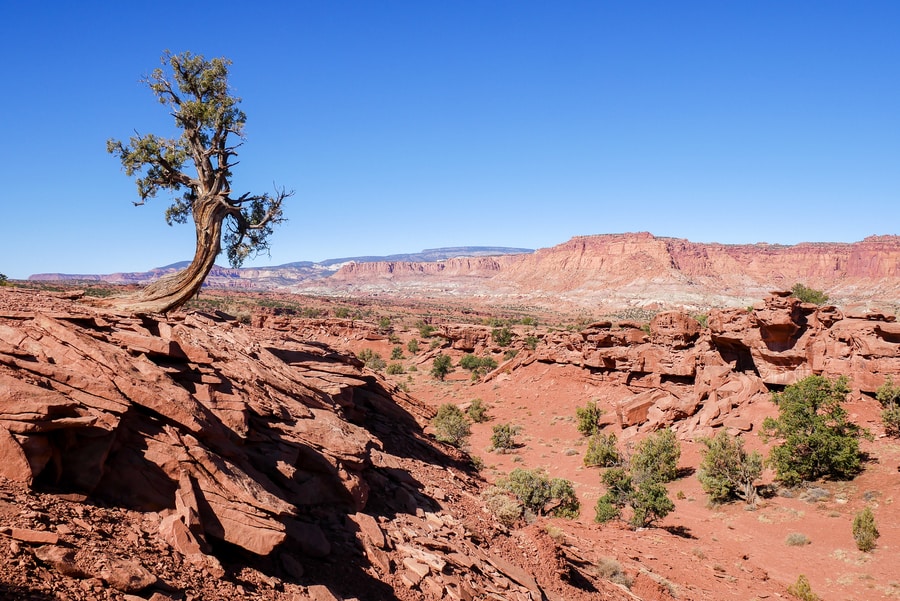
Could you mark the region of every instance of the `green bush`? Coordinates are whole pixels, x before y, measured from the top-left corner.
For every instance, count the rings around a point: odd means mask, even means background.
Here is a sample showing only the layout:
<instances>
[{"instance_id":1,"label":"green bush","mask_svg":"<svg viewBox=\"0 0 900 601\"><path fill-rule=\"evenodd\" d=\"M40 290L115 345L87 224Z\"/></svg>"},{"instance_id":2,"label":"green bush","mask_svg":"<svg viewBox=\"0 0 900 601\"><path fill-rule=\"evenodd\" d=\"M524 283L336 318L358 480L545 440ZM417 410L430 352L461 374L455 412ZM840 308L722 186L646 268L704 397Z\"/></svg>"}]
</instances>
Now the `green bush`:
<instances>
[{"instance_id":1,"label":"green bush","mask_svg":"<svg viewBox=\"0 0 900 601\"><path fill-rule=\"evenodd\" d=\"M510 360L516 357L518 353L518 350L514 349L509 349L505 351L503 356L503 360L506 361Z\"/></svg>"},{"instance_id":2,"label":"green bush","mask_svg":"<svg viewBox=\"0 0 900 601\"><path fill-rule=\"evenodd\" d=\"M529 335L525 337L524 343L527 348L531 350L535 350L538 344L539 340L535 335Z\"/></svg>"},{"instance_id":3,"label":"green bush","mask_svg":"<svg viewBox=\"0 0 900 601\"><path fill-rule=\"evenodd\" d=\"M522 517L524 508L522 504L511 496L506 490L496 486L491 486L482 495L488 510L506 527L512 527Z\"/></svg>"},{"instance_id":4,"label":"green bush","mask_svg":"<svg viewBox=\"0 0 900 601\"><path fill-rule=\"evenodd\" d=\"M450 356L441 354L438 354L434 359L432 365L431 374L439 380L443 381L447 375L452 371L452 360Z\"/></svg>"},{"instance_id":5,"label":"green bush","mask_svg":"<svg viewBox=\"0 0 900 601\"><path fill-rule=\"evenodd\" d=\"M396 375L405 373L405 371L402 364L398 363L392 363L387 365L386 372L389 375Z\"/></svg>"},{"instance_id":6,"label":"green bush","mask_svg":"<svg viewBox=\"0 0 900 601\"><path fill-rule=\"evenodd\" d=\"M874 514L868 506L854 517L852 525L852 531L857 547L861 551L868 552L875 548L875 543L880 534L876 526Z\"/></svg>"},{"instance_id":7,"label":"green bush","mask_svg":"<svg viewBox=\"0 0 900 601\"><path fill-rule=\"evenodd\" d=\"M5 286L8 282L8 277L4 274L0 273L0 286Z\"/></svg>"},{"instance_id":8,"label":"green bush","mask_svg":"<svg viewBox=\"0 0 900 601\"><path fill-rule=\"evenodd\" d=\"M789 485L794 485L826 476L844 479L851 478L861 470L861 454L859 448L859 438L867 433L851 421L843 405L849 392L845 376L833 381L821 376L813 375L785 388L784 392L773 394L773 399L779 409L779 419L767 418L762 425L765 435L774 437L784 442L772 448L769 461L775 467L777 480Z\"/></svg>"},{"instance_id":9,"label":"green bush","mask_svg":"<svg viewBox=\"0 0 900 601\"><path fill-rule=\"evenodd\" d=\"M474 378L482 376L497 367L496 361L490 357L478 357L473 354L466 354L459 360L459 366L472 372Z\"/></svg>"},{"instance_id":10,"label":"green bush","mask_svg":"<svg viewBox=\"0 0 900 601\"><path fill-rule=\"evenodd\" d=\"M612 467L620 464L622 459L618 449L618 441L616 436L613 432L605 436L603 433L597 432L588 438L588 446L583 461L585 466L592 467Z\"/></svg>"},{"instance_id":11,"label":"green bush","mask_svg":"<svg viewBox=\"0 0 900 601\"><path fill-rule=\"evenodd\" d=\"M391 355L391 360L401 360L404 358L403 351L402 347L398 345L393 347Z\"/></svg>"},{"instance_id":12,"label":"green bush","mask_svg":"<svg viewBox=\"0 0 900 601\"><path fill-rule=\"evenodd\" d=\"M884 383L876 392L876 397L883 407L882 420L886 433L890 436L900 436L900 386L894 386L893 377L889 375Z\"/></svg>"},{"instance_id":13,"label":"green bush","mask_svg":"<svg viewBox=\"0 0 900 601\"><path fill-rule=\"evenodd\" d=\"M812 591L808 578L804 575L800 574L796 582L788 587L787 592L801 601L819 601L821 598Z\"/></svg>"},{"instance_id":14,"label":"green bush","mask_svg":"<svg viewBox=\"0 0 900 601\"><path fill-rule=\"evenodd\" d=\"M488 418L486 414L486 406L480 398L477 398L472 401L466 411L467 416L475 423L479 423L487 421Z\"/></svg>"},{"instance_id":15,"label":"green bush","mask_svg":"<svg viewBox=\"0 0 900 601\"><path fill-rule=\"evenodd\" d=\"M761 476L763 465L763 457L755 451L749 454L744 450L742 439L731 436L722 430L716 437L700 439L702 443L706 446L698 472L699 481L712 502L721 503L739 498L749 504L754 502L756 498L755 481Z\"/></svg>"},{"instance_id":16,"label":"green bush","mask_svg":"<svg viewBox=\"0 0 900 601\"><path fill-rule=\"evenodd\" d=\"M435 416L432 421L432 425L435 429L435 435L438 440L458 447L462 445L471 434L470 426L464 414L455 404L448 403L440 406Z\"/></svg>"},{"instance_id":17,"label":"green bush","mask_svg":"<svg viewBox=\"0 0 900 601\"><path fill-rule=\"evenodd\" d=\"M503 453L508 452L515 448L517 445L515 438L520 430L519 426L514 426L510 423L498 424L492 428L491 445L491 449L497 452Z\"/></svg>"},{"instance_id":18,"label":"green bush","mask_svg":"<svg viewBox=\"0 0 900 601\"><path fill-rule=\"evenodd\" d=\"M492 338L495 344L502 347L508 346L512 343L513 334L509 327L505 326L503 327L492 330Z\"/></svg>"},{"instance_id":19,"label":"green bush","mask_svg":"<svg viewBox=\"0 0 900 601\"><path fill-rule=\"evenodd\" d=\"M595 521L603 523L621 517L621 509L628 505L631 509L632 515L628 522L635 528L647 527L670 513L674 508L674 504L669 498L666 488L661 482L648 478L636 483L631 474L623 467L608 469L603 475L602 480L607 489L606 493L599 498L595 508L596 512Z\"/></svg>"},{"instance_id":20,"label":"green bush","mask_svg":"<svg viewBox=\"0 0 900 601\"><path fill-rule=\"evenodd\" d=\"M366 348L361 351L357 356L368 368L377 371L383 370L386 366L386 363L378 352L374 352L370 349Z\"/></svg>"},{"instance_id":21,"label":"green bush","mask_svg":"<svg viewBox=\"0 0 900 601\"><path fill-rule=\"evenodd\" d=\"M676 480L678 473L678 462L681 452L679 444L672 429L665 429L654 433L643 440L637 447L631 461L631 470L636 481L652 481L664 483Z\"/></svg>"},{"instance_id":22,"label":"green bush","mask_svg":"<svg viewBox=\"0 0 900 601\"><path fill-rule=\"evenodd\" d=\"M427 324L423 321L418 321L416 325L422 338L429 338L434 334L435 329L431 324Z\"/></svg>"},{"instance_id":23,"label":"green bush","mask_svg":"<svg viewBox=\"0 0 900 601\"><path fill-rule=\"evenodd\" d=\"M349 308L341 306L334 309L334 313L335 317L344 319L349 317L351 312Z\"/></svg>"},{"instance_id":24,"label":"green bush","mask_svg":"<svg viewBox=\"0 0 900 601\"><path fill-rule=\"evenodd\" d=\"M583 436L591 436L598 432L599 428L599 420L603 413L602 409L598 408L595 401L588 401L585 407L576 407L577 429Z\"/></svg>"},{"instance_id":25,"label":"green bush","mask_svg":"<svg viewBox=\"0 0 900 601\"><path fill-rule=\"evenodd\" d=\"M516 468L507 477L499 480L497 486L509 492L527 509L536 514L541 515L547 512L557 517L575 518L579 514L580 505L571 482L567 480L559 478L550 479L544 471L537 469L531 470Z\"/></svg>"},{"instance_id":26,"label":"green bush","mask_svg":"<svg viewBox=\"0 0 900 601\"><path fill-rule=\"evenodd\" d=\"M829 298L823 291L810 288L801 283L795 283L791 290L792 296L803 302L818 305L823 305L828 302Z\"/></svg>"},{"instance_id":27,"label":"green bush","mask_svg":"<svg viewBox=\"0 0 900 601\"><path fill-rule=\"evenodd\" d=\"M417 339L411 339L407 344L407 350L412 354L417 354L419 351L419 344Z\"/></svg>"}]
</instances>

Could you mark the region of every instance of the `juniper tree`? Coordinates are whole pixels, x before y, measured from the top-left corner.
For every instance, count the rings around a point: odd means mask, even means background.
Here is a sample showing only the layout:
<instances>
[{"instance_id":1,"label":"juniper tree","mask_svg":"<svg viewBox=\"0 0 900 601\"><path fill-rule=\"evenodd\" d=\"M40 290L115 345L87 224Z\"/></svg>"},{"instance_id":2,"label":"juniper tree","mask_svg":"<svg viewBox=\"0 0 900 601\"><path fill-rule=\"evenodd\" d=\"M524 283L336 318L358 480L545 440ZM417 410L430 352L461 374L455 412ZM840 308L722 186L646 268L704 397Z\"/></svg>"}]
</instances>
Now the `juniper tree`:
<instances>
[{"instance_id":1,"label":"juniper tree","mask_svg":"<svg viewBox=\"0 0 900 601\"><path fill-rule=\"evenodd\" d=\"M176 196L164 214L168 224L194 222L197 247L192 262L186 269L153 282L134 295L113 300L114 306L135 312L165 312L180 307L198 291L222 249L223 236L228 260L233 267L239 267L246 258L268 250L273 227L283 221L282 202L294 193L276 188L274 195L245 193L236 196L232 189L232 169L237 163L237 149L241 146L246 116L239 106L241 99L233 95L228 83L228 71L231 61L225 58L208 59L188 52L173 54L166 51L162 58L162 66L143 79L160 103L169 108L180 134L173 138L137 133L126 142L110 138L106 149L120 160L126 174L135 177L140 205L164 192Z\"/></svg>"}]
</instances>

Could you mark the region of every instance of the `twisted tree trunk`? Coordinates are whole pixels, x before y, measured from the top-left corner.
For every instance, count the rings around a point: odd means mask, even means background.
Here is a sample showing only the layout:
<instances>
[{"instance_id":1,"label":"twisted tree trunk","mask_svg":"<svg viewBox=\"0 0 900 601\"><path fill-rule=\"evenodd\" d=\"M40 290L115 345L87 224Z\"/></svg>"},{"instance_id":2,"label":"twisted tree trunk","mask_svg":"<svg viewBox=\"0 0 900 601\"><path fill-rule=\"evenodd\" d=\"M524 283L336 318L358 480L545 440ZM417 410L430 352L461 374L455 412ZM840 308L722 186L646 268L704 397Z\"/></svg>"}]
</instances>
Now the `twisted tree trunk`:
<instances>
[{"instance_id":1,"label":"twisted tree trunk","mask_svg":"<svg viewBox=\"0 0 900 601\"><path fill-rule=\"evenodd\" d=\"M221 249L221 241L223 220L233 211L224 203L220 202L217 197L197 200L193 211L196 233L196 248L194 257L190 265L183 270L163 277L153 282L134 294L122 297L107 299L104 305L133 313L166 313L181 307L198 293L205 279L210 272Z\"/></svg>"}]
</instances>

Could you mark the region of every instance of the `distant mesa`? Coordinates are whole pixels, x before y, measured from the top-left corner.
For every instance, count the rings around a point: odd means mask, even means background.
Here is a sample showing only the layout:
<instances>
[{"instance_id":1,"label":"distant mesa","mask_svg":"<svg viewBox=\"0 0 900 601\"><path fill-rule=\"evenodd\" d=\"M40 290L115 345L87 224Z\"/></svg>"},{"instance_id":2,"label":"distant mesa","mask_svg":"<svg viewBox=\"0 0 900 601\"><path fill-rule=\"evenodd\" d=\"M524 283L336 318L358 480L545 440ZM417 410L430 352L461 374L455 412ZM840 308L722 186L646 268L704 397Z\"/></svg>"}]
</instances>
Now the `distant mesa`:
<instances>
[{"instance_id":1,"label":"distant mesa","mask_svg":"<svg viewBox=\"0 0 900 601\"><path fill-rule=\"evenodd\" d=\"M586 307L598 312L628 308L703 310L712 307L747 307L774 290L784 290L799 282L826 292L835 304L857 304L894 309L900 294L900 235L871 236L855 243L743 244L697 243L684 239L661 237L642 232L578 236L553 247L536 250L499 247L462 247L427 249L420 253L340 258L317 262L302 261L271 267L246 268L237 270L215 267L206 281L209 287L263 290L322 295L391 295L402 298L473 298L500 304L514 303L555 309ZM33 281L74 280L116 283L145 283L183 265L179 263L146 272L99 275L41 274L30 277Z\"/></svg>"}]
</instances>

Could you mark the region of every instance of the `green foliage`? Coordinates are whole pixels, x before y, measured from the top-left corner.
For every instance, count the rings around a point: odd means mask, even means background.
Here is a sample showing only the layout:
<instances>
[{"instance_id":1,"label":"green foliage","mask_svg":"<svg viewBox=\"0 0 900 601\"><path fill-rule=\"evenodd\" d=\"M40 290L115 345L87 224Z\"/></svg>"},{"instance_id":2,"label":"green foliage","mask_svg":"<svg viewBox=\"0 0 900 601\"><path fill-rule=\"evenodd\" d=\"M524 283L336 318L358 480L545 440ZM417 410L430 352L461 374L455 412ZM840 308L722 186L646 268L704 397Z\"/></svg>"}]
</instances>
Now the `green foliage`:
<instances>
[{"instance_id":1,"label":"green foliage","mask_svg":"<svg viewBox=\"0 0 900 601\"><path fill-rule=\"evenodd\" d=\"M518 352L518 350L514 349L509 349L504 352L503 359L505 361L512 359L517 356Z\"/></svg>"},{"instance_id":2,"label":"green foliage","mask_svg":"<svg viewBox=\"0 0 900 601\"><path fill-rule=\"evenodd\" d=\"M675 507L669 497L665 486L659 482L647 480L641 482L633 492L629 501L633 511L630 523L634 528L647 527L670 513Z\"/></svg>"},{"instance_id":3,"label":"green foliage","mask_svg":"<svg viewBox=\"0 0 900 601\"><path fill-rule=\"evenodd\" d=\"M512 494L525 508L534 513L540 515L548 512L557 517L574 518L578 516L580 505L571 482L567 480L559 478L550 479L544 471L537 469L531 470L516 468L506 478L500 479L497 483L498 487Z\"/></svg>"},{"instance_id":4,"label":"green foliage","mask_svg":"<svg viewBox=\"0 0 900 601\"><path fill-rule=\"evenodd\" d=\"M343 319L347 318L351 315L351 310L347 307L340 306L334 309L334 313L335 317Z\"/></svg>"},{"instance_id":5,"label":"green foliage","mask_svg":"<svg viewBox=\"0 0 900 601\"><path fill-rule=\"evenodd\" d=\"M492 330L492 338L495 344L502 347L506 347L510 345L513 338L513 334L509 327L505 326L501 328L496 328Z\"/></svg>"},{"instance_id":6,"label":"green foliage","mask_svg":"<svg viewBox=\"0 0 900 601\"><path fill-rule=\"evenodd\" d=\"M708 315L706 314L697 314L693 316L700 324L702 328L706 328L708 324Z\"/></svg>"},{"instance_id":7,"label":"green foliage","mask_svg":"<svg viewBox=\"0 0 900 601\"><path fill-rule=\"evenodd\" d=\"M527 348L531 350L535 350L540 340L534 335L529 335L525 337L524 343Z\"/></svg>"},{"instance_id":8,"label":"green foliage","mask_svg":"<svg viewBox=\"0 0 900 601\"><path fill-rule=\"evenodd\" d=\"M804 575L800 574L796 582L788 587L787 591L788 593L801 601L819 601L821 598L812 591L808 578Z\"/></svg>"},{"instance_id":9,"label":"green foliage","mask_svg":"<svg viewBox=\"0 0 900 601\"><path fill-rule=\"evenodd\" d=\"M488 418L486 414L486 406L480 398L477 398L472 401L466 411L467 416L475 423L479 423L487 421Z\"/></svg>"},{"instance_id":10,"label":"green foliage","mask_svg":"<svg viewBox=\"0 0 900 601\"><path fill-rule=\"evenodd\" d=\"M407 344L407 350L412 354L417 354L419 351L419 344L417 339L411 339Z\"/></svg>"},{"instance_id":11,"label":"green foliage","mask_svg":"<svg viewBox=\"0 0 900 601\"><path fill-rule=\"evenodd\" d=\"M677 464L681 454L680 445L676 438L673 430L665 429L654 433L643 440L637 447L631 462L632 473L637 481L653 481L663 483L675 480L678 474Z\"/></svg>"},{"instance_id":12,"label":"green foliage","mask_svg":"<svg viewBox=\"0 0 900 601\"><path fill-rule=\"evenodd\" d=\"M900 437L900 386L894 386L893 377L889 375L884 383L876 392L876 397L883 407L882 420L886 432L889 436Z\"/></svg>"},{"instance_id":13,"label":"green foliage","mask_svg":"<svg viewBox=\"0 0 900 601\"><path fill-rule=\"evenodd\" d=\"M429 338L434 334L435 329L432 325L428 324L423 321L418 321L416 325L422 338Z\"/></svg>"},{"instance_id":14,"label":"green foliage","mask_svg":"<svg viewBox=\"0 0 900 601\"><path fill-rule=\"evenodd\" d=\"M360 360L364 362L365 366L372 370L379 371L385 369L386 363L380 355L379 353L375 352L367 348L359 352L357 356Z\"/></svg>"},{"instance_id":15,"label":"green foliage","mask_svg":"<svg viewBox=\"0 0 900 601\"><path fill-rule=\"evenodd\" d=\"M379 319L378 326L379 332L383 333L387 333L391 331L392 327L392 323L390 317L384 316Z\"/></svg>"},{"instance_id":16,"label":"green foliage","mask_svg":"<svg viewBox=\"0 0 900 601\"><path fill-rule=\"evenodd\" d=\"M755 451L748 454L743 447L743 439L731 436L723 430L716 437L700 439L702 443L706 446L698 472L698 476L704 491L708 494L711 501L715 503L723 503L737 498L742 499L749 504L754 502L756 498L755 481L761 476L763 465L763 457Z\"/></svg>"},{"instance_id":17,"label":"green foliage","mask_svg":"<svg viewBox=\"0 0 900 601\"><path fill-rule=\"evenodd\" d=\"M520 430L520 426L515 426L509 423L495 425L492 429L491 444L491 449L502 454L508 452L516 447L517 443L515 439Z\"/></svg>"},{"instance_id":18,"label":"green foliage","mask_svg":"<svg viewBox=\"0 0 900 601\"><path fill-rule=\"evenodd\" d=\"M396 362L388 364L386 369L386 373L390 375L396 375L405 373L405 371L402 364Z\"/></svg>"},{"instance_id":19,"label":"green foliage","mask_svg":"<svg viewBox=\"0 0 900 601\"><path fill-rule=\"evenodd\" d=\"M850 420L843 404L849 391L845 376L833 381L824 377L813 375L785 388L784 392L773 394L773 399L779 409L779 419L767 418L763 424L763 432L784 442L772 448L769 460L775 469L777 479L788 485L794 485L826 476L843 479L851 478L861 470L861 456L859 448L859 437L868 434Z\"/></svg>"},{"instance_id":20,"label":"green foliage","mask_svg":"<svg viewBox=\"0 0 900 601\"><path fill-rule=\"evenodd\" d=\"M223 245L232 266L239 267L247 257L269 250L268 240L274 225L283 221L281 204L291 193L276 190L275 196L245 194L235 198L230 197L232 171L239 146L230 137L243 139L246 116L239 106L241 99L233 95L227 79L231 60L223 58L208 59L188 52L173 54L167 51L162 58L162 68L157 68L142 81L175 118L175 125L181 132L177 138L167 138L151 134L132 136L127 142L111 139L107 141L107 151L119 159L127 176L135 178L141 204L161 193L178 195L165 212L166 223L184 223L192 216L198 226L206 228L223 223L224 228ZM219 241L197 239L198 245L218 247Z\"/></svg>"},{"instance_id":21,"label":"green foliage","mask_svg":"<svg viewBox=\"0 0 900 601\"><path fill-rule=\"evenodd\" d=\"M471 434L470 426L463 412L454 404L448 403L440 406L435 416L432 421L432 425L435 429L435 435L438 440L445 442L458 447L462 445Z\"/></svg>"},{"instance_id":22,"label":"green foliage","mask_svg":"<svg viewBox=\"0 0 900 601\"><path fill-rule=\"evenodd\" d=\"M602 409L598 408L595 401L588 401L585 407L576 407L577 429L583 436L591 436L599 431L599 420L603 413Z\"/></svg>"},{"instance_id":23,"label":"green foliage","mask_svg":"<svg viewBox=\"0 0 900 601\"><path fill-rule=\"evenodd\" d=\"M438 354L434 359L432 365L431 374L437 379L443 381L447 375L452 371L452 360L450 356L442 354Z\"/></svg>"},{"instance_id":24,"label":"green foliage","mask_svg":"<svg viewBox=\"0 0 900 601\"><path fill-rule=\"evenodd\" d=\"M608 521L621 516L621 509L628 505L631 509L631 517L628 522L635 528L647 527L670 513L674 508L674 504L668 496L664 483L673 480L677 475L677 463L680 456L680 446L671 430L663 430L648 437L640 444L631 460L630 469L616 467L609 469L603 474L602 480L608 491L599 499L595 508L597 513L595 520L599 522Z\"/></svg>"},{"instance_id":25,"label":"green foliage","mask_svg":"<svg viewBox=\"0 0 900 601\"><path fill-rule=\"evenodd\" d=\"M854 517L852 525L852 531L857 547L860 551L867 552L875 548L875 543L880 534L876 526L874 514L869 507L866 507Z\"/></svg>"},{"instance_id":26,"label":"green foliage","mask_svg":"<svg viewBox=\"0 0 900 601\"><path fill-rule=\"evenodd\" d=\"M0 286L4 286L7 285L8 281L8 277L4 274L0 273Z\"/></svg>"},{"instance_id":27,"label":"green foliage","mask_svg":"<svg viewBox=\"0 0 900 601\"><path fill-rule=\"evenodd\" d=\"M472 372L474 378L480 377L497 367L496 361L490 357L478 357L472 354L465 354L459 361L459 366Z\"/></svg>"},{"instance_id":28,"label":"green foliage","mask_svg":"<svg viewBox=\"0 0 900 601\"><path fill-rule=\"evenodd\" d=\"M818 305L823 305L828 302L829 298L823 291L810 288L801 283L795 283L791 289L792 296L803 302Z\"/></svg>"},{"instance_id":29,"label":"green foliage","mask_svg":"<svg viewBox=\"0 0 900 601\"><path fill-rule=\"evenodd\" d=\"M393 346L391 356L391 360L400 360L404 358L402 346Z\"/></svg>"},{"instance_id":30,"label":"green foliage","mask_svg":"<svg viewBox=\"0 0 900 601\"><path fill-rule=\"evenodd\" d=\"M619 465L622 459L618 449L618 441L616 436L613 432L605 436L602 432L598 432L590 436L586 453L583 461L585 466L592 467L611 467Z\"/></svg>"}]
</instances>

